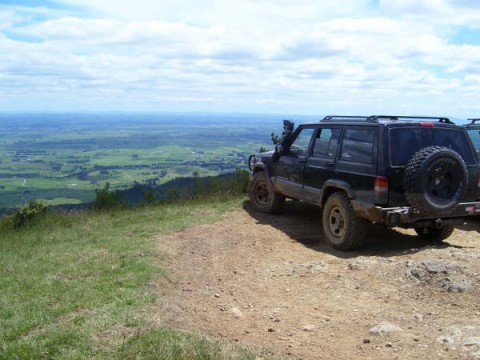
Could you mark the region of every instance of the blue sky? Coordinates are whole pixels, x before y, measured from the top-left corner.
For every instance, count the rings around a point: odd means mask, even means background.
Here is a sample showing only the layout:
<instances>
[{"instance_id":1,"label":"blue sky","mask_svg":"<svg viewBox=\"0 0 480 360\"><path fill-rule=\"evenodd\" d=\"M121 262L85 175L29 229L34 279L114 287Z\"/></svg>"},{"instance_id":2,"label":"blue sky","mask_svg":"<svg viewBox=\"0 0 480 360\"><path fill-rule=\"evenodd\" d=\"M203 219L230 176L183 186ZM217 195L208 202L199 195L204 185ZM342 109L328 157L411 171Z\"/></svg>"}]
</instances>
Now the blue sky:
<instances>
[{"instance_id":1,"label":"blue sky","mask_svg":"<svg viewBox=\"0 0 480 360\"><path fill-rule=\"evenodd\" d=\"M480 116L480 2L471 0L210 0L138 0L134 1L74 0L24 1L2 0L0 4L0 111L189 111L308 114L386 114L451 116L463 118Z\"/></svg>"}]
</instances>

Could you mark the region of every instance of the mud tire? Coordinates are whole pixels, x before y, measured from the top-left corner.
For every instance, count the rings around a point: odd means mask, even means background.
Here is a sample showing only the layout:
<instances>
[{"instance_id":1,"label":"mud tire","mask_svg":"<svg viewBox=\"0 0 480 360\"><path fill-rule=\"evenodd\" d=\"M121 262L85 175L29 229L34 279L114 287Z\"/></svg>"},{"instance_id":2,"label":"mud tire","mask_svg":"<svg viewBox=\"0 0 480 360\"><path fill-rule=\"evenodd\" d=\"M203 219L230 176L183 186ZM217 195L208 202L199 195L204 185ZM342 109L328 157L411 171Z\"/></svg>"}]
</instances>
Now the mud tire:
<instances>
[{"instance_id":1,"label":"mud tire","mask_svg":"<svg viewBox=\"0 0 480 360\"><path fill-rule=\"evenodd\" d=\"M341 192L335 192L329 196L323 208L322 223L325 239L333 248L341 250L351 250L356 249L362 246L364 242L367 221L355 215L351 202L345 193Z\"/></svg>"},{"instance_id":2,"label":"mud tire","mask_svg":"<svg viewBox=\"0 0 480 360\"><path fill-rule=\"evenodd\" d=\"M430 242L441 242L449 237L453 232L455 228L453 224L448 224L440 228L431 227L433 228L416 228L415 230L418 236L424 240Z\"/></svg>"},{"instance_id":3,"label":"mud tire","mask_svg":"<svg viewBox=\"0 0 480 360\"><path fill-rule=\"evenodd\" d=\"M414 209L424 217L436 217L448 215L456 208L463 197L467 188L468 178L467 169L465 163L459 154L450 148L439 146L431 146L422 149L415 153L408 163L405 170L404 179L405 195L408 202Z\"/></svg>"},{"instance_id":4,"label":"mud tire","mask_svg":"<svg viewBox=\"0 0 480 360\"><path fill-rule=\"evenodd\" d=\"M275 191L271 183L264 172L262 171L254 174L250 180L248 192L251 203L253 207L256 211L267 213L277 213L281 211L285 202L285 197Z\"/></svg>"}]
</instances>

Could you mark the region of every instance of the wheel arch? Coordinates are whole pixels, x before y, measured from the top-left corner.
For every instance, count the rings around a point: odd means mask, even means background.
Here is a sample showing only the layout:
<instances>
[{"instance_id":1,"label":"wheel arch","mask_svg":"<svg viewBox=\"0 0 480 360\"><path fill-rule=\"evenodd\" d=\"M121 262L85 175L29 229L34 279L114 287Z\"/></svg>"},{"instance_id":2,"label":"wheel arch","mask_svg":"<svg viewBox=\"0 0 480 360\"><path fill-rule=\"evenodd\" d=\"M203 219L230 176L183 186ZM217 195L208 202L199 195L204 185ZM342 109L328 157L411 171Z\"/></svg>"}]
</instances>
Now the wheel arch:
<instances>
[{"instance_id":1,"label":"wheel arch","mask_svg":"<svg viewBox=\"0 0 480 360\"><path fill-rule=\"evenodd\" d=\"M260 172L264 171L268 178L270 178L271 174L271 172L269 168L266 164L259 162L257 162L254 166L252 170L252 175L253 175L259 172Z\"/></svg>"},{"instance_id":2,"label":"wheel arch","mask_svg":"<svg viewBox=\"0 0 480 360\"><path fill-rule=\"evenodd\" d=\"M339 191L345 193L350 200L355 199L355 195L353 190L349 184L345 181L333 180L327 180L324 185L321 192L320 197L320 206L323 207L329 196L334 193Z\"/></svg>"}]
</instances>

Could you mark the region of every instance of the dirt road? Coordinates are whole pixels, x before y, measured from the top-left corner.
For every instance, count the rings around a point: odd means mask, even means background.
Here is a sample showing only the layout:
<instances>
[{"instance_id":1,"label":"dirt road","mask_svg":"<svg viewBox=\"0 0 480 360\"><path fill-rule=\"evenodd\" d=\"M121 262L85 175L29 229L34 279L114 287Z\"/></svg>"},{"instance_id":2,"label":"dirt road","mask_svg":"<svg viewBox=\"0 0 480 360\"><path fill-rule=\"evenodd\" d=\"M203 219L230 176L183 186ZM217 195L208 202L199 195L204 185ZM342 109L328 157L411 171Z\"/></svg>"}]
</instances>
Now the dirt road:
<instances>
[{"instance_id":1,"label":"dirt road","mask_svg":"<svg viewBox=\"0 0 480 360\"><path fill-rule=\"evenodd\" d=\"M264 347L293 359L480 359L480 220L456 230L446 243L433 245L420 241L412 230L390 230L372 226L367 236L368 242L363 250L345 253L331 249L321 238L321 214L316 208L291 202L282 215L268 215L251 212L247 201L243 209L230 213L219 223L192 227L158 239L161 250L168 254L164 264L171 276L170 288L162 294L157 316L166 320L166 324L246 344Z\"/></svg>"}]
</instances>

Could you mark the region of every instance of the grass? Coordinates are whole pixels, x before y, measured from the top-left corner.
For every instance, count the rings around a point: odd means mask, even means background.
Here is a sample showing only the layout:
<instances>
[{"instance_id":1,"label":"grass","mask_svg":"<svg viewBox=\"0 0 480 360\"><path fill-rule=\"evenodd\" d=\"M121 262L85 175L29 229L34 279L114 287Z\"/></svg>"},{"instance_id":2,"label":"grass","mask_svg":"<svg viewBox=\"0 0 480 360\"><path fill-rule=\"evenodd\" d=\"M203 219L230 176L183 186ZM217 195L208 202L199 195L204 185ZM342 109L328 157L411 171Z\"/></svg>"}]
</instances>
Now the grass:
<instances>
[{"instance_id":1,"label":"grass","mask_svg":"<svg viewBox=\"0 0 480 360\"><path fill-rule=\"evenodd\" d=\"M41 202L49 206L59 205L70 204L81 204L81 201L78 199L72 198L60 197L52 200L48 199L37 199Z\"/></svg>"},{"instance_id":2,"label":"grass","mask_svg":"<svg viewBox=\"0 0 480 360\"><path fill-rule=\"evenodd\" d=\"M232 345L226 344L214 339L206 338L172 329L156 329L145 333L135 335L121 346L118 353L122 359L194 359L223 360L232 359L258 359L257 354L249 349L236 345Z\"/></svg>"},{"instance_id":3,"label":"grass","mask_svg":"<svg viewBox=\"0 0 480 360\"><path fill-rule=\"evenodd\" d=\"M132 210L67 214L48 213L27 226L15 231L8 227L4 220L0 227L0 359L58 358L63 359L106 358L223 359L233 358L248 359L254 358L256 352L170 329L158 328L145 315L145 309L157 299L150 285L164 275L158 260L162 256L153 240L154 236L195 224L218 221L223 213L238 206L243 199L239 197L221 201L214 200L157 206ZM206 215L199 218L199 211Z\"/></svg>"}]
</instances>

